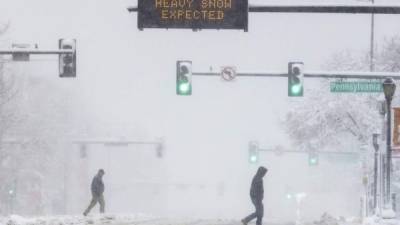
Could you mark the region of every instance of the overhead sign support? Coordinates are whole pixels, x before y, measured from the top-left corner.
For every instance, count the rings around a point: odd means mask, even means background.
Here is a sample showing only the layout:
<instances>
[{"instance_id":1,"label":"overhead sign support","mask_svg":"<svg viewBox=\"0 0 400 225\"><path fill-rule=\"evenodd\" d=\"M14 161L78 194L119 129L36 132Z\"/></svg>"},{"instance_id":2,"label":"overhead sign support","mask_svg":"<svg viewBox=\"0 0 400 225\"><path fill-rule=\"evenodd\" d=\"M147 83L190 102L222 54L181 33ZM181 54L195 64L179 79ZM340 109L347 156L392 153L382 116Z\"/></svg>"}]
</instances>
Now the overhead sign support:
<instances>
[{"instance_id":1,"label":"overhead sign support","mask_svg":"<svg viewBox=\"0 0 400 225\"><path fill-rule=\"evenodd\" d=\"M138 0L138 7L127 7L128 12L138 12L138 27L141 31L145 28L183 28L196 30L201 29L239 29L248 30L248 12L259 13L321 13L362 14L400 14L400 5L380 5L376 4L354 5L280 5L248 6L248 0Z\"/></svg>"}]
</instances>

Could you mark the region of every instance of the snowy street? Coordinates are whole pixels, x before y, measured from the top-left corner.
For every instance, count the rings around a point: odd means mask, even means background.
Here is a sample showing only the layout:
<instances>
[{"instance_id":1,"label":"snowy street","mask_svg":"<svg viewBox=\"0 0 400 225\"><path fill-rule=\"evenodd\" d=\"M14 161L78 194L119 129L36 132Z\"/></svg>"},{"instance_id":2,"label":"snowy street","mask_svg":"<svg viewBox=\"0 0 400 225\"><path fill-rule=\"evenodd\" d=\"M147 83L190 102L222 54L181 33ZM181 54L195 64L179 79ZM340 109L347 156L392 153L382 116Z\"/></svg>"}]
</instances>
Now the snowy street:
<instances>
[{"instance_id":1,"label":"snowy street","mask_svg":"<svg viewBox=\"0 0 400 225\"><path fill-rule=\"evenodd\" d=\"M154 218L143 215L116 214L118 215L108 214L105 215L97 215L85 217L79 216L55 216L31 218L26 218L14 215L9 217L0 217L0 224L3 225L85 225L89 224L98 225L106 224L111 225L243 225L239 220L219 219L190 219ZM329 216L325 217L323 216L320 220L311 222L303 222L300 224L307 225L357 225L362 223L354 219L349 219L345 220L335 219ZM262 225L294 225L299 223L293 222L284 222L270 221L266 220ZM364 225L374 225L372 223Z\"/></svg>"},{"instance_id":2,"label":"snowy street","mask_svg":"<svg viewBox=\"0 0 400 225\"><path fill-rule=\"evenodd\" d=\"M61 225L74 225L93 224L128 225L195 225L237 225L241 224L240 221L228 220L217 220L185 219L172 219L150 218L145 218L140 216L122 215L106 215L102 216L89 216L88 217L74 216L47 217L33 218L30 219L17 216L13 216L6 218L0 219L0 224L9 225L34 225L38 224L43 225L50 225L54 224ZM270 223L266 224L275 225Z\"/></svg>"}]
</instances>

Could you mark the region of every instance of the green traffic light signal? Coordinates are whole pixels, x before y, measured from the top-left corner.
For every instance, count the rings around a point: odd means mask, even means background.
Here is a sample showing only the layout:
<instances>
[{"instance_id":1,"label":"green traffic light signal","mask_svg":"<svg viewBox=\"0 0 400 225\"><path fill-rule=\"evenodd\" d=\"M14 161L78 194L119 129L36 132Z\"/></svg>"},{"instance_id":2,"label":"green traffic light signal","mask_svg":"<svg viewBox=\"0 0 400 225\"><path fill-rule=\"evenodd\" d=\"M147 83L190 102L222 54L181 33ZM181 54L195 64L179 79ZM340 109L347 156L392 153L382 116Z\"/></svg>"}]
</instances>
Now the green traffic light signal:
<instances>
[{"instance_id":1,"label":"green traffic light signal","mask_svg":"<svg viewBox=\"0 0 400 225\"><path fill-rule=\"evenodd\" d=\"M191 95L192 93L191 77L192 75L192 62L190 61L177 61L177 76L176 91L177 95Z\"/></svg>"},{"instance_id":2,"label":"green traffic light signal","mask_svg":"<svg viewBox=\"0 0 400 225\"><path fill-rule=\"evenodd\" d=\"M294 196L290 193L287 193L286 196L287 199L292 199L293 197Z\"/></svg>"},{"instance_id":3,"label":"green traffic light signal","mask_svg":"<svg viewBox=\"0 0 400 225\"><path fill-rule=\"evenodd\" d=\"M12 181L14 182L10 182L7 186L8 186L6 190L8 195L11 197L15 197L16 195L16 181Z\"/></svg>"},{"instance_id":4,"label":"green traffic light signal","mask_svg":"<svg viewBox=\"0 0 400 225\"><path fill-rule=\"evenodd\" d=\"M259 159L259 155L258 144L255 142L250 142L249 145L249 163L253 164L257 163Z\"/></svg>"},{"instance_id":5,"label":"green traffic light signal","mask_svg":"<svg viewBox=\"0 0 400 225\"><path fill-rule=\"evenodd\" d=\"M309 155L308 162L310 166L313 166L318 165L319 160L318 158L318 154L314 152L310 152Z\"/></svg>"},{"instance_id":6,"label":"green traffic light signal","mask_svg":"<svg viewBox=\"0 0 400 225\"><path fill-rule=\"evenodd\" d=\"M257 163L258 161L258 157L256 154L255 156L253 152L253 156L252 154L249 159L250 163Z\"/></svg>"},{"instance_id":7,"label":"green traffic light signal","mask_svg":"<svg viewBox=\"0 0 400 225\"><path fill-rule=\"evenodd\" d=\"M316 165L318 161L316 160L318 159L312 158L311 158L309 162L311 165Z\"/></svg>"},{"instance_id":8,"label":"green traffic light signal","mask_svg":"<svg viewBox=\"0 0 400 225\"><path fill-rule=\"evenodd\" d=\"M303 65L305 65L301 62L290 62L288 65L288 96L293 97L298 97L303 96L303 76L304 78L303 71Z\"/></svg>"},{"instance_id":9,"label":"green traffic light signal","mask_svg":"<svg viewBox=\"0 0 400 225\"><path fill-rule=\"evenodd\" d=\"M298 96L300 95L302 91L302 87L301 84L293 84L291 87L291 96Z\"/></svg>"},{"instance_id":10,"label":"green traffic light signal","mask_svg":"<svg viewBox=\"0 0 400 225\"><path fill-rule=\"evenodd\" d=\"M178 85L178 94L182 95L186 95L190 94L191 90L190 88L190 84L186 82L180 82Z\"/></svg>"}]
</instances>

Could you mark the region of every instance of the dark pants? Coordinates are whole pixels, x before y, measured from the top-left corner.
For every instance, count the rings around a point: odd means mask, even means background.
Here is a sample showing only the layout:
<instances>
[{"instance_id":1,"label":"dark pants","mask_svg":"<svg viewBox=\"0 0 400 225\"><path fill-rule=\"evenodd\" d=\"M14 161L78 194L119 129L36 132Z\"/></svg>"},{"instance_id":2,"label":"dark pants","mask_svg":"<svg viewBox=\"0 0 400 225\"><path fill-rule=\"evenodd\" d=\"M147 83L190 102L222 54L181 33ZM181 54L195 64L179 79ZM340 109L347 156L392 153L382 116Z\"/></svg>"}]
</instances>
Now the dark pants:
<instances>
[{"instance_id":1,"label":"dark pants","mask_svg":"<svg viewBox=\"0 0 400 225\"><path fill-rule=\"evenodd\" d=\"M244 218L242 221L247 224L248 223L252 220L256 218L257 218L256 223L256 225L262 225L262 220L264 212L264 208L263 205L262 200L253 199L252 197L252 202L255 207L255 212Z\"/></svg>"},{"instance_id":2,"label":"dark pants","mask_svg":"<svg viewBox=\"0 0 400 225\"><path fill-rule=\"evenodd\" d=\"M100 213L104 213L105 203L103 194L99 195L101 196L94 195L93 194L92 199L88 207L85 211L84 214L87 215L90 211L96 204L98 201L100 205Z\"/></svg>"}]
</instances>

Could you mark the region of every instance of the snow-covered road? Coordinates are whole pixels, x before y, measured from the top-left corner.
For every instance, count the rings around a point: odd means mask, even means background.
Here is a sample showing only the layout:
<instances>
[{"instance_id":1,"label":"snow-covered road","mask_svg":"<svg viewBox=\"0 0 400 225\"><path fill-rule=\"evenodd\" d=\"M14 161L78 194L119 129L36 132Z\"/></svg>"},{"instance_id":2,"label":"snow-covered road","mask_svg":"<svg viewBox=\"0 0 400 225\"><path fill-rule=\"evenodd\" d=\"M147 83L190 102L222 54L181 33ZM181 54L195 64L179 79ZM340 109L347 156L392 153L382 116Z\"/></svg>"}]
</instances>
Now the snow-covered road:
<instances>
[{"instance_id":1,"label":"snow-covered road","mask_svg":"<svg viewBox=\"0 0 400 225\"><path fill-rule=\"evenodd\" d=\"M243 225L239 220L219 219L197 219L189 218L185 219L179 218L161 218L140 214L105 214L103 215L95 214L86 217L78 215L76 216L71 215L55 216L30 217L28 218L15 215L4 217L0 217L0 225ZM307 223L308 222L301 222L296 224L309 225L361 225L360 221L353 221L333 218L328 215L324 215L320 220ZM297 222L290 222L280 223L276 221L272 221L267 218L262 225L295 225ZM364 225L375 225L381 223L371 220L369 222ZM400 225L396 220L395 225ZM249 224L254 225L254 222Z\"/></svg>"},{"instance_id":2,"label":"snow-covered road","mask_svg":"<svg viewBox=\"0 0 400 225\"><path fill-rule=\"evenodd\" d=\"M27 218L14 215L7 217L0 217L0 225L91 225L89 224L98 225L241 225L241 222L237 220L209 219L188 219L156 218L148 216L142 215L97 215L85 217L81 216L60 216L38 217ZM282 225L284 224L268 223L269 222L263 224L274 225ZM295 223L286 223L283 225L291 225Z\"/></svg>"},{"instance_id":3,"label":"snow-covered road","mask_svg":"<svg viewBox=\"0 0 400 225\"><path fill-rule=\"evenodd\" d=\"M0 225L85 225L89 224L98 225L102 224L113 225L240 225L240 221L228 220L213 220L191 219L176 219L156 218L148 216L142 215L97 215L84 217L82 216L58 216L38 217L34 217L28 218L15 215L7 217L0 217Z\"/></svg>"}]
</instances>

